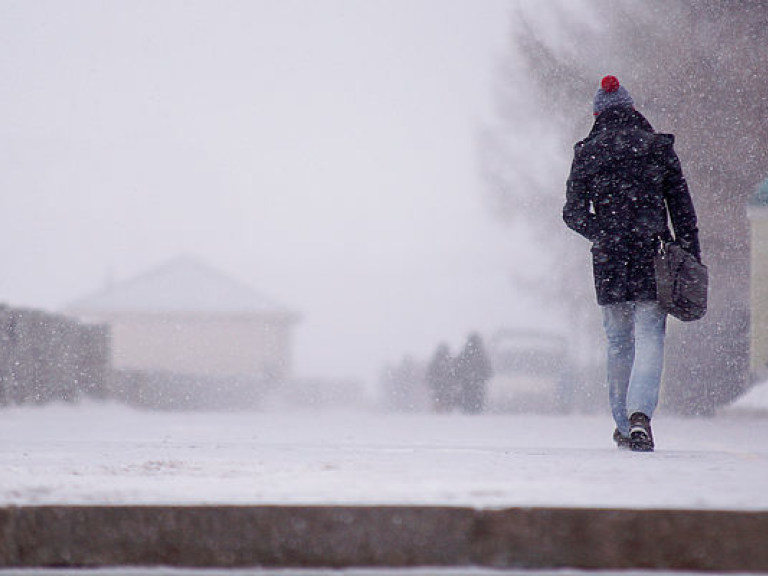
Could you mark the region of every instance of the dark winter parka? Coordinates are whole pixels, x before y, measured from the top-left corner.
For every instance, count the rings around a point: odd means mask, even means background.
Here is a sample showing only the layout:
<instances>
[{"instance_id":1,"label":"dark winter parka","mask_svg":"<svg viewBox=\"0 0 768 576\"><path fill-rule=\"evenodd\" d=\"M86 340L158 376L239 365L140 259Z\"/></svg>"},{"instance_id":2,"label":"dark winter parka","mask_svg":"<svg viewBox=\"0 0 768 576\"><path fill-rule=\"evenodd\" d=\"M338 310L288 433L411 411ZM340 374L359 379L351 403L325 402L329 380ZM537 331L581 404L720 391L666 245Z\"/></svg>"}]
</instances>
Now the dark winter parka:
<instances>
[{"instance_id":1,"label":"dark winter parka","mask_svg":"<svg viewBox=\"0 0 768 576\"><path fill-rule=\"evenodd\" d=\"M598 115L590 135L575 146L571 173L567 183L566 201L563 211L563 219L568 226L592 242L593 270L598 303L602 305L656 299L653 259L660 238L673 239L667 222L671 220L675 238L688 250L700 258L696 215L679 160L673 148L674 136L655 132L649 123L639 112L627 107L613 107Z\"/></svg>"}]
</instances>

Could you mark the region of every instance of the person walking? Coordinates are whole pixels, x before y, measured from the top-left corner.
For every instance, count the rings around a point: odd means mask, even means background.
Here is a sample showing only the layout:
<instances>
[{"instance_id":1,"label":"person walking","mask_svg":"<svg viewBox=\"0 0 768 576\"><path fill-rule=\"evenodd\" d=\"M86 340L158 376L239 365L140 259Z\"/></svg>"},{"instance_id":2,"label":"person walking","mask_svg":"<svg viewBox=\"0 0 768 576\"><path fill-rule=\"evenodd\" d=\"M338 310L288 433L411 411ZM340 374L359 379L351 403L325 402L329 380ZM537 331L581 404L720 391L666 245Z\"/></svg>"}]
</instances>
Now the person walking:
<instances>
[{"instance_id":1,"label":"person walking","mask_svg":"<svg viewBox=\"0 0 768 576\"><path fill-rule=\"evenodd\" d=\"M648 120L636 110L631 95L615 76L604 76L593 100L594 125L586 138L575 145L573 162L567 183L563 218L567 226L591 242L595 289L607 339L607 376L611 409L616 426L613 437L617 445L637 451L653 451L655 446L650 422L658 403L663 363L666 314L657 301L653 259L661 241L675 241L701 261L696 213L674 146L674 135L655 132Z\"/></svg>"}]
</instances>

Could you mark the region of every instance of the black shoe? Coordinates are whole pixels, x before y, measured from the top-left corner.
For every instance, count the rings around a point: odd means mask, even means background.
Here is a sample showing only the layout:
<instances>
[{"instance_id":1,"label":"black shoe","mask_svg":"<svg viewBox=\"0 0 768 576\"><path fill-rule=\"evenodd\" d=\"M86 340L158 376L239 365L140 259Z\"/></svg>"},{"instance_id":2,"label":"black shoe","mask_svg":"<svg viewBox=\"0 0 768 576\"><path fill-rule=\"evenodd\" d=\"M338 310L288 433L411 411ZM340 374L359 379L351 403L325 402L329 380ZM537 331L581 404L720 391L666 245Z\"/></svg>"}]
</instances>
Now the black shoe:
<instances>
[{"instance_id":1,"label":"black shoe","mask_svg":"<svg viewBox=\"0 0 768 576\"><path fill-rule=\"evenodd\" d=\"M616 428L613 434L613 440L616 444L618 448L622 449L626 449L630 448L631 438L621 434L618 428Z\"/></svg>"},{"instance_id":2,"label":"black shoe","mask_svg":"<svg viewBox=\"0 0 768 576\"><path fill-rule=\"evenodd\" d=\"M637 412L630 415L630 449L634 451L650 452L654 450L654 442L649 418L643 413Z\"/></svg>"}]
</instances>

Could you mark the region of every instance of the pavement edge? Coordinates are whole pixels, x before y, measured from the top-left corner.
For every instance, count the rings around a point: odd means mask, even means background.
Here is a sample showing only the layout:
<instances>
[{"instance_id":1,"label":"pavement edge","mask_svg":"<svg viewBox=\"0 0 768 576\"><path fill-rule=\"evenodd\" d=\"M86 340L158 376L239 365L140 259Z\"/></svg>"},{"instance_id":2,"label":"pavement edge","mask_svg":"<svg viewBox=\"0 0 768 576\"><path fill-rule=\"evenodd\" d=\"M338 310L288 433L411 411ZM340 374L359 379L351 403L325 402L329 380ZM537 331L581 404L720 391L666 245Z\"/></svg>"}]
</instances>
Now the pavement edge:
<instances>
[{"instance_id":1,"label":"pavement edge","mask_svg":"<svg viewBox=\"0 0 768 576\"><path fill-rule=\"evenodd\" d=\"M316 567L337 568L370 567L469 566L503 568L647 569L768 572L768 511L740 511L538 508L481 509L429 506L57 506L0 507L0 568L145 566L204 567Z\"/></svg>"}]
</instances>

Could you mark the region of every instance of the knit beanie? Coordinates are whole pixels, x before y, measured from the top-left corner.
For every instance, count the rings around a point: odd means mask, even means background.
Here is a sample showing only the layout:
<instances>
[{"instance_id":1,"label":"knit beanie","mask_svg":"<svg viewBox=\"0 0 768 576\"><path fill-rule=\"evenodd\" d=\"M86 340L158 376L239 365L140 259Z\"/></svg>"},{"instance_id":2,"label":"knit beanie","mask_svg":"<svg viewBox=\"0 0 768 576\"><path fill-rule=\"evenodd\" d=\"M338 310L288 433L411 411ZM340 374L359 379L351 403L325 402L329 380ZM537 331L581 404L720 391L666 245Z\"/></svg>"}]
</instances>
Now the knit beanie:
<instances>
[{"instance_id":1,"label":"knit beanie","mask_svg":"<svg viewBox=\"0 0 768 576\"><path fill-rule=\"evenodd\" d=\"M609 75L603 78L601 82L601 86L595 95L593 102L593 112L595 117L607 109L615 106L634 107L634 102L628 91L621 85L615 76Z\"/></svg>"}]
</instances>

